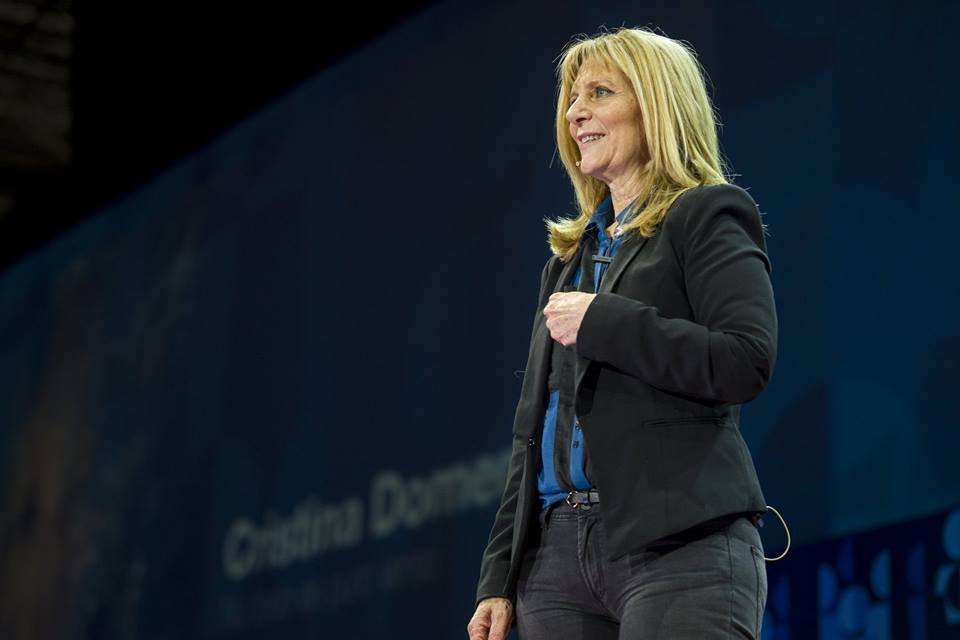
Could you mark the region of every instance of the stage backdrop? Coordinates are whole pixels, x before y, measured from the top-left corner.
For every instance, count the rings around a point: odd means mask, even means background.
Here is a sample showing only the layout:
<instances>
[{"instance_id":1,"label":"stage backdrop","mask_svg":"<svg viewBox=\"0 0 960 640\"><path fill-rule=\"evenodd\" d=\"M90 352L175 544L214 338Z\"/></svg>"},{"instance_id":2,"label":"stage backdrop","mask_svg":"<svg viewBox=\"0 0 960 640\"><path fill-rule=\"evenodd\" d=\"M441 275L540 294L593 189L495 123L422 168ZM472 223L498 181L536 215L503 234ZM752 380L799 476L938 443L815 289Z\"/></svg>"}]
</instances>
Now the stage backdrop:
<instances>
[{"instance_id":1,"label":"stage backdrop","mask_svg":"<svg viewBox=\"0 0 960 640\"><path fill-rule=\"evenodd\" d=\"M302 85L82 226L3 274L0 284L0 627L4 638L465 638L482 551L500 496L541 267L548 256L543 218L573 214L572 190L554 155L554 64L571 35L619 25L655 25L695 45L711 78L727 157L764 212L780 320L780 357L769 389L743 411L742 429L754 455L767 499L787 517L802 564L772 565L768 637L856 637L869 623L889 634L921 624L896 612L877 619L874 604L909 602L890 582L917 562L932 569L910 573L925 621L917 638L959 631L955 563L960 557L960 526L944 514L960 503L958 372L960 345L954 245L960 228L951 189L958 137L952 38L960 25L956 3L811 3L788 9L777 3L528 2L440 3ZM927 541L923 561L884 552L884 531L916 531ZM783 533L771 517L762 532L770 553L781 548ZM777 587L821 562L819 580L795 577L810 589ZM871 536L863 559L835 540Z\"/></svg>"}]
</instances>

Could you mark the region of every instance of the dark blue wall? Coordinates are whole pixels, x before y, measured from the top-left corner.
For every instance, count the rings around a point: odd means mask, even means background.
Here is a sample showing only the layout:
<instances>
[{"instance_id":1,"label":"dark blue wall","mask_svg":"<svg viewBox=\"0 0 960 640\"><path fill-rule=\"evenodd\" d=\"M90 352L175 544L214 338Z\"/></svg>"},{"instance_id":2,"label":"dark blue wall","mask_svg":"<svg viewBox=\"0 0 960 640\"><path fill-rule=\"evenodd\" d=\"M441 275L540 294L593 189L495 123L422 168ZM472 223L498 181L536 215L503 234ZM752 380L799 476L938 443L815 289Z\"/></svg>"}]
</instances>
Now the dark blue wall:
<instances>
[{"instance_id":1,"label":"dark blue wall","mask_svg":"<svg viewBox=\"0 0 960 640\"><path fill-rule=\"evenodd\" d=\"M553 154L554 60L572 34L621 25L654 25L694 44L711 79L726 155L766 216L780 323L778 367L766 392L744 409L743 426L768 500L786 516L796 544L804 545L943 512L960 504L958 374L960 339L953 245L960 227L948 185L958 140L952 38L960 24L957 3L810 3L789 9L776 2L705 3L521 2L439 4L304 84L75 231L2 275L0 290L0 621L14 638L333 637L464 638L481 554L499 498L540 270L548 255L542 218L572 214L573 193ZM768 525L763 536L771 552L783 543L781 532ZM791 606L816 609L812 594Z\"/></svg>"}]
</instances>

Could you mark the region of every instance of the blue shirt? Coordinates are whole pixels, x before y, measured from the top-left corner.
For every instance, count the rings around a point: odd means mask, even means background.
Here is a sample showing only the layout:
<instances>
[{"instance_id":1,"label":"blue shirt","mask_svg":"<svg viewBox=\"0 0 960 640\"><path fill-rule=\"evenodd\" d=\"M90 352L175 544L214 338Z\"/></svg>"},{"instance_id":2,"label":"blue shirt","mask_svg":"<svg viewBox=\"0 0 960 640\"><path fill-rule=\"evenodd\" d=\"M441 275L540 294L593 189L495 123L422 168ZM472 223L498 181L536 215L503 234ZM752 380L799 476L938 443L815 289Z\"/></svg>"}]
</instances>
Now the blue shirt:
<instances>
[{"instance_id":1,"label":"blue shirt","mask_svg":"<svg viewBox=\"0 0 960 640\"><path fill-rule=\"evenodd\" d=\"M574 488L578 490L586 490L593 487L584 470L583 440L579 422L575 419L569 442L558 442L556 437L557 431L556 425L560 392L554 389L550 395L544 419L544 426L541 441L541 452L542 466L538 474L538 489L544 508L556 503L565 498L570 490L561 486L554 467L554 447L569 447L570 472L569 476ZM582 250L592 250L591 246L596 246L598 255L613 258L622 241L622 236L611 239L606 233L606 229L612 222L612 198L609 194L597 207L581 238L581 244L587 244ZM597 292L603 274L610 263L594 260L593 281L593 291ZM571 280L571 285L575 291L580 285L581 268L578 266ZM617 222L622 222L626 209L616 216Z\"/></svg>"}]
</instances>

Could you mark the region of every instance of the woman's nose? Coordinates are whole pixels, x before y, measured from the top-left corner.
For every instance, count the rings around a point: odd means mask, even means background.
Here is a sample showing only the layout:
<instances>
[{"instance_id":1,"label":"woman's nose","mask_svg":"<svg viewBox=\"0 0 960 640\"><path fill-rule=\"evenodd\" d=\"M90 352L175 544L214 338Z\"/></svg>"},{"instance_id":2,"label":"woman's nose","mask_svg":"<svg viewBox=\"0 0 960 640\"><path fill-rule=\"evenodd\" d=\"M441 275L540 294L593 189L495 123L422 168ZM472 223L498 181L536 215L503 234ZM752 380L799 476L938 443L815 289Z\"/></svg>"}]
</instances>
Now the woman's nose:
<instances>
[{"instance_id":1,"label":"woman's nose","mask_svg":"<svg viewBox=\"0 0 960 640\"><path fill-rule=\"evenodd\" d=\"M566 113L566 117L571 124L575 124L586 119L588 115L585 109L581 106L581 102L577 98L569 107Z\"/></svg>"}]
</instances>

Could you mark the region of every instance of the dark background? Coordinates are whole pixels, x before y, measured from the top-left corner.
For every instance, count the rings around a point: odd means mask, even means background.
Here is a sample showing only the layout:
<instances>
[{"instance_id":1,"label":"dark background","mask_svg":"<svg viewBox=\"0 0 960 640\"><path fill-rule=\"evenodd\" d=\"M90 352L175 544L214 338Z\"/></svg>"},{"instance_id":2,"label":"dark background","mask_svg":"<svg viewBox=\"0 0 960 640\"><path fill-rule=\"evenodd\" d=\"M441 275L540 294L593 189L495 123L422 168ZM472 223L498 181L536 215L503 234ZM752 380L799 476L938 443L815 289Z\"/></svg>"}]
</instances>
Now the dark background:
<instances>
[{"instance_id":1,"label":"dark background","mask_svg":"<svg viewBox=\"0 0 960 640\"><path fill-rule=\"evenodd\" d=\"M784 562L768 564L770 587L764 638L950 638L960 627L960 480L957 384L960 341L954 239L960 231L951 189L957 137L954 37L960 22L957 3L705 3L689 1L656 3L446 2L399 10L396 24L362 7L345 19L279 7L157 7L152 16L121 7L73 13L69 4L1 4L2 239L7 263L0 284L0 631L3 638L335 637L461 637L470 614L481 554L499 497L540 270L548 255L543 219L574 213L569 180L554 158L554 64L569 37L602 27L650 25L693 44L709 77L726 157L765 215L780 325L779 359L769 387L743 410L742 427L769 503L784 513L796 546ZM772 515L761 533L769 556L784 548L784 532Z\"/></svg>"},{"instance_id":2,"label":"dark background","mask_svg":"<svg viewBox=\"0 0 960 640\"><path fill-rule=\"evenodd\" d=\"M0 119L0 128L9 144L0 158L0 192L9 198L9 206L0 210L0 264L6 266L149 178L298 83L431 4L427 0L390 2L374 10L363 4L341 3L335 9L284 1L265 6L230 2L188 2L184 0L150 4L113 1L76 3L71 0L30 0L9 3L0 34L0 59L8 89L3 97L23 108ZM36 110L44 108L70 120L68 126L54 130L57 138L52 151L46 138L50 124ZM35 69L14 62L24 60L44 67ZM44 92L52 89L61 92L53 99Z\"/></svg>"}]
</instances>

